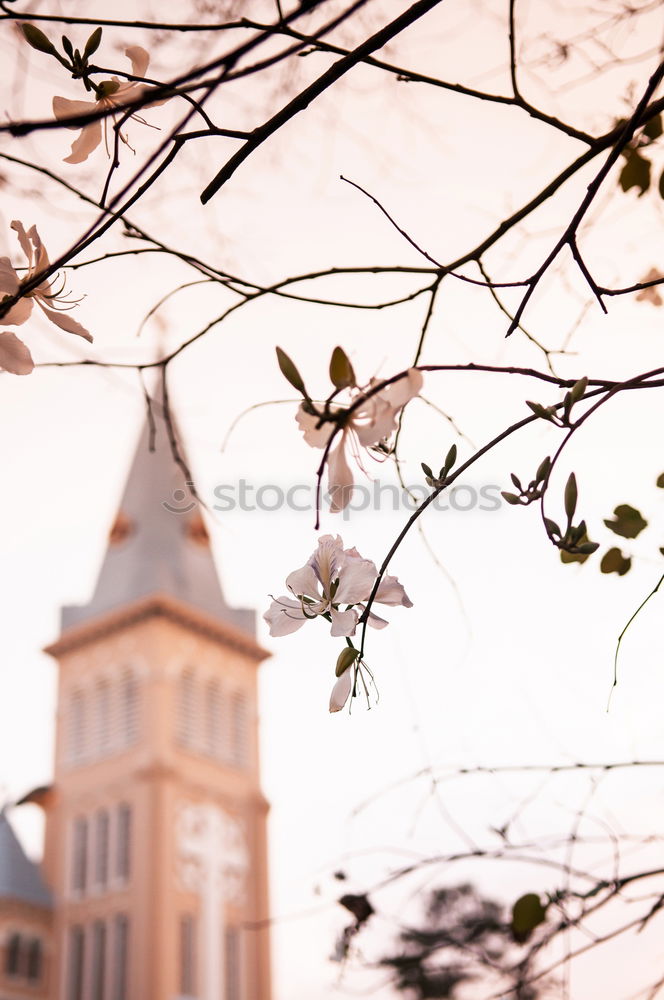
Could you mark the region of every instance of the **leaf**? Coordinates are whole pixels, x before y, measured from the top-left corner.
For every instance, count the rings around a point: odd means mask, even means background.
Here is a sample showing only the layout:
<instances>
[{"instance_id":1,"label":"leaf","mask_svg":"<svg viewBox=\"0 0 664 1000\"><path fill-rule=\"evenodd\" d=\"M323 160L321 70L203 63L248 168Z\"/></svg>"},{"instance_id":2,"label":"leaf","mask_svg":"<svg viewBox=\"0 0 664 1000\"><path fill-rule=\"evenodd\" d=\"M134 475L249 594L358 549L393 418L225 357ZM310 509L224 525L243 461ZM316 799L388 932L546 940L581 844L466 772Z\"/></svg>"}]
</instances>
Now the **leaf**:
<instances>
[{"instance_id":1,"label":"leaf","mask_svg":"<svg viewBox=\"0 0 664 1000\"><path fill-rule=\"evenodd\" d=\"M561 531L559 526L556 522L551 519L544 517L544 523L546 528L549 535L556 535L561 538Z\"/></svg>"},{"instance_id":2,"label":"leaf","mask_svg":"<svg viewBox=\"0 0 664 1000\"><path fill-rule=\"evenodd\" d=\"M72 61L74 58L74 51L73 46L70 40L67 36L63 34L62 37L62 45L63 49Z\"/></svg>"},{"instance_id":3,"label":"leaf","mask_svg":"<svg viewBox=\"0 0 664 1000\"><path fill-rule=\"evenodd\" d=\"M650 185L651 179L651 162L645 158L635 149L630 149L625 151L626 161L619 176L619 185L625 193L633 187L638 187L640 190L639 197L647 191Z\"/></svg>"},{"instance_id":4,"label":"leaf","mask_svg":"<svg viewBox=\"0 0 664 1000\"><path fill-rule=\"evenodd\" d=\"M627 504L623 504L616 507L614 511L614 520L604 520L604 524L612 531L616 534L622 537L631 539L636 538L647 525L648 523L642 516L639 511Z\"/></svg>"},{"instance_id":5,"label":"leaf","mask_svg":"<svg viewBox=\"0 0 664 1000\"><path fill-rule=\"evenodd\" d=\"M520 501L519 497L512 493L508 492L501 492L502 497L508 504L513 505L520 505Z\"/></svg>"},{"instance_id":6,"label":"leaf","mask_svg":"<svg viewBox=\"0 0 664 1000\"><path fill-rule=\"evenodd\" d=\"M34 49L49 54L58 56L54 46L43 32L33 24L29 23L24 23L20 25L23 34L27 42Z\"/></svg>"},{"instance_id":7,"label":"leaf","mask_svg":"<svg viewBox=\"0 0 664 1000\"><path fill-rule=\"evenodd\" d=\"M664 472L658 476L658 477L656 481L656 486L664 489Z\"/></svg>"},{"instance_id":8,"label":"leaf","mask_svg":"<svg viewBox=\"0 0 664 1000\"><path fill-rule=\"evenodd\" d=\"M661 136L663 131L661 114L652 118L643 129L642 134L652 141L654 141Z\"/></svg>"},{"instance_id":9,"label":"leaf","mask_svg":"<svg viewBox=\"0 0 664 1000\"><path fill-rule=\"evenodd\" d=\"M551 414L550 410L539 403L532 401L526 400L526 404L532 411L535 415L543 419L550 420L551 418Z\"/></svg>"},{"instance_id":10,"label":"leaf","mask_svg":"<svg viewBox=\"0 0 664 1000\"><path fill-rule=\"evenodd\" d=\"M92 32L87 41L84 50L84 60L90 57L98 48L100 44L102 36L102 28L100 25Z\"/></svg>"},{"instance_id":11,"label":"leaf","mask_svg":"<svg viewBox=\"0 0 664 1000\"><path fill-rule=\"evenodd\" d=\"M658 187L659 193L661 198L664 199L664 170L660 176Z\"/></svg>"},{"instance_id":12,"label":"leaf","mask_svg":"<svg viewBox=\"0 0 664 1000\"><path fill-rule=\"evenodd\" d=\"M585 534L576 544L577 552L570 552L560 549L560 559L563 564L579 563L583 564L589 557L599 547L598 543L591 542Z\"/></svg>"},{"instance_id":13,"label":"leaf","mask_svg":"<svg viewBox=\"0 0 664 1000\"><path fill-rule=\"evenodd\" d=\"M546 920L546 910L537 894L533 893L527 893L519 898L513 906L511 928L514 939L520 943L526 942L536 927Z\"/></svg>"},{"instance_id":14,"label":"leaf","mask_svg":"<svg viewBox=\"0 0 664 1000\"><path fill-rule=\"evenodd\" d=\"M572 471L569 477L566 485L564 497L565 511L569 521L571 522L575 512L578 498L578 492L575 475Z\"/></svg>"},{"instance_id":15,"label":"leaf","mask_svg":"<svg viewBox=\"0 0 664 1000\"><path fill-rule=\"evenodd\" d=\"M631 558L624 556L621 550L617 547L613 547L606 552L601 561L600 566L601 572L605 574L616 573L620 576L624 575L631 569Z\"/></svg>"},{"instance_id":16,"label":"leaf","mask_svg":"<svg viewBox=\"0 0 664 1000\"><path fill-rule=\"evenodd\" d=\"M329 372L330 378L336 389L344 389L355 385L356 381L353 368L344 350L340 347L335 347L331 357Z\"/></svg>"},{"instance_id":17,"label":"leaf","mask_svg":"<svg viewBox=\"0 0 664 1000\"><path fill-rule=\"evenodd\" d=\"M338 899L338 903L350 912L356 919L358 927L367 921L368 919L375 911L366 894L346 894Z\"/></svg>"},{"instance_id":18,"label":"leaf","mask_svg":"<svg viewBox=\"0 0 664 1000\"><path fill-rule=\"evenodd\" d=\"M421 465L423 471L426 477L432 479L434 478L433 473L431 469L427 464L422 462Z\"/></svg>"},{"instance_id":19,"label":"leaf","mask_svg":"<svg viewBox=\"0 0 664 1000\"><path fill-rule=\"evenodd\" d=\"M280 348L276 346L276 352L279 366L282 373L289 383L298 391L302 393L305 398L309 399L305 386L297 368L287 354Z\"/></svg>"}]
</instances>

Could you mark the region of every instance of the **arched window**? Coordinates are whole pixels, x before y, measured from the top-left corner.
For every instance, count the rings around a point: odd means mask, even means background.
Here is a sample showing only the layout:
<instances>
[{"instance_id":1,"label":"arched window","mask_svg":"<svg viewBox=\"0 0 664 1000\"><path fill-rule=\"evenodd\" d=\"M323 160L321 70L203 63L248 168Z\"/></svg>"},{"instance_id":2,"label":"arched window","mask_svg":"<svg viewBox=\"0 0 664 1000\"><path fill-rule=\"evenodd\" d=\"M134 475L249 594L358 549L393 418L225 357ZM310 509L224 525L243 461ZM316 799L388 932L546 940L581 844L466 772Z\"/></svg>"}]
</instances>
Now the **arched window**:
<instances>
[{"instance_id":1,"label":"arched window","mask_svg":"<svg viewBox=\"0 0 664 1000\"><path fill-rule=\"evenodd\" d=\"M69 704L68 733L68 759L72 764L80 763L85 757L87 738L87 727L86 700L85 695L81 690L77 690L72 693Z\"/></svg>"},{"instance_id":2,"label":"arched window","mask_svg":"<svg viewBox=\"0 0 664 1000\"><path fill-rule=\"evenodd\" d=\"M95 752L97 756L103 757L107 755L111 748L111 696L109 684L104 680L100 680L95 687Z\"/></svg>"},{"instance_id":3,"label":"arched window","mask_svg":"<svg viewBox=\"0 0 664 1000\"><path fill-rule=\"evenodd\" d=\"M73 825L72 848L71 887L75 893L84 893L87 885L88 843L88 823L86 817L77 817Z\"/></svg>"},{"instance_id":4,"label":"arched window","mask_svg":"<svg viewBox=\"0 0 664 1000\"><path fill-rule=\"evenodd\" d=\"M94 850L94 881L99 888L106 887L108 880L109 841L110 825L109 815L107 810L102 809L97 812L95 817Z\"/></svg>"},{"instance_id":5,"label":"arched window","mask_svg":"<svg viewBox=\"0 0 664 1000\"><path fill-rule=\"evenodd\" d=\"M42 947L40 939L34 938L29 942L27 958L27 977L29 981L36 982L41 978L42 970Z\"/></svg>"},{"instance_id":6,"label":"arched window","mask_svg":"<svg viewBox=\"0 0 664 1000\"><path fill-rule=\"evenodd\" d=\"M223 723L222 713L223 709L220 685L215 679L207 684L205 695L205 752L213 757L218 758L222 755L222 745Z\"/></svg>"},{"instance_id":7,"label":"arched window","mask_svg":"<svg viewBox=\"0 0 664 1000\"><path fill-rule=\"evenodd\" d=\"M120 691L120 707L121 741L123 746L128 747L135 743L138 736L138 683L131 672L127 671L122 676Z\"/></svg>"},{"instance_id":8,"label":"arched window","mask_svg":"<svg viewBox=\"0 0 664 1000\"><path fill-rule=\"evenodd\" d=\"M196 679L192 670L187 669L181 674L178 684L177 729L178 742L184 747L193 747L196 741L197 705Z\"/></svg>"},{"instance_id":9,"label":"arched window","mask_svg":"<svg viewBox=\"0 0 664 1000\"><path fill-rule=\"evenodd\" d=\"M122 802L117 809L115 864L115 876L124 881L129 881L131 869L131 841L132 813L130 805Z\"/></svg>"},{"instance_id":10,"label":"arched window","mask_svg":"<svg viewBox=\"0 0 664 1000\"><path fill-rule=\"evenodd\" d=\"M246 766L248 755L248 732L247 705L246 698L242 692L235 692L232 698L231 707L230 734L231 738L231 762L238 767Z\"/></svg>"},{"instance_id":11,"label":"arched window","mask_svg":"<svg viewBox=\"0 0 664 1000\"><path fill-rule=\"evenodd\" d=\"M7 944L5 958L5 973L9 976L17 976L20 972L21 942L21 936L17 933L13 933L9 938Z\"/></svg>"}]
</instances>

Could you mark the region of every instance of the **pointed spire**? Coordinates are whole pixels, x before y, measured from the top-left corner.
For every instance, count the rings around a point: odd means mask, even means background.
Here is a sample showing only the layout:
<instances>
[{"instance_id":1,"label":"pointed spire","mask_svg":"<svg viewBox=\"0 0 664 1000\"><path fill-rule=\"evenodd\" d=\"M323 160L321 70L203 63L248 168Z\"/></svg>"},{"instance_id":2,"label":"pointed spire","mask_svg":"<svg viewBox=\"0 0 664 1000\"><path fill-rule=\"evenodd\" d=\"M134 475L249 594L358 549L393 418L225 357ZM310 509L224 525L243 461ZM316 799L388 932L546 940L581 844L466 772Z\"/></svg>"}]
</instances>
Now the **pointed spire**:
<instances>
[{"instance_id":1,"label":"pointed spire","mask_svg":"<svg viewBox=\"0 0 664 1000\"><path fill-rule=\"evenodd\" d=\"M86 606L63 608L63 628L84 623L100 615L155 594L166 594L253 635L255 630L255 612L248 610L230 608L224 600L200 509L182 472L175 462L170 446L165 421L155 412L156 435L154 451L150 451L150 428L146 421L139 439L121 503L109 537L109 544L92 599Z\"/></svg>"}]
</instances>

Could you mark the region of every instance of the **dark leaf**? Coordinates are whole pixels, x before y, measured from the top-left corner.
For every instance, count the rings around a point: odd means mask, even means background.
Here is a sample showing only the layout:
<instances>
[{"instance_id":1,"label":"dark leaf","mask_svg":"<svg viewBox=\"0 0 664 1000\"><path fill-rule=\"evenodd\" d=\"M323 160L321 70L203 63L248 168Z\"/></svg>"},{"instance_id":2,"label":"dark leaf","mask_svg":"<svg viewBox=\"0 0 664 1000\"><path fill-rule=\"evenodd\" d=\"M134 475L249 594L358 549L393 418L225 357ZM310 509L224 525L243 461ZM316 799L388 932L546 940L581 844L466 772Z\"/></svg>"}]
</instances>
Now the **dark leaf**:
<instances>
[{"instance_id":1,"label":"dark leaf","mask_svg":"<svg viewBox=\"0 0 664 1000\"><path fill-rule=\"evenodd\" d=\"M533 893L528 893L519 898L515 903L512 910L512 920L511 924L513 936L518 943L526 942L535 928L546 919L546 910L537 894Z\"/></svg>"},{"instance_id":2,"label":"dark leaf","mask_svg":"<svg viewBox=\"0 0 664 1000\"><path fill-rule=\"evenodd\" d=\"M506 492L501 492L502 496L507 503L511 505L520 505L519 497L512 493Z\"/></svg>"},{"instance_id":3,"label":"dark leaf","mask_svg":"<svg viewBox=\"0 0 664 1000\"><path fill-rule=\"evenodd\" d=\"M336 389L342 389L350 387L356 384L355 376L353 368L346 354L341 347L335 347L331 357L329 371L330 378Z\"/></svg>"},{"instance_id":4,"label":"dark leaf","mask_svg":"<svg viewBox=\"0 0 664 1000\"><path fill-rule=\"evenodd\" d=\"M280 369L282 373L287 380L295 389L303 394L305 398L309 398L302 379L296 366L285 352L281 348L276 347L277 358Z\"/></svg>"},{"instance_id":5,"label":"dark leaf","mask_svg":"<svg viewBox=\"0 0 664 1000\"><path fill-rule=\"evenodd\" d=\"M578 494L576 481L574 473L571 473L569 477L566 485L564 497L565 511L569 521L572 519L576 509Z\"/></svg>"},{"instance_id":6,"label":"dark leaf","mask_svg":"<svg viewBox=\"0 0 664 1000\"><path fill-rule=\"evenodd\" d=\"M626 161L619 176L619 184L623 191L627 192L633 187L639 187L639 197L647 191L650 185L651 179L651 165L650 161L646 159L635 149L629 149L625 151Z\"/></svg>"},{"instance_id":7,"label":"dark leaf","mask_svg":"<svg viewBox=\"0 0 664 1000\"><path fill-rule=\"evenodd\" d=\"M48 38L41 30L31 23L24 23L20 25L23 35L30 46L34 49L48 54L57 55L55 48Z\"/></svg>"},{"instance_id":8,"label":"dark leaf","mask_svg":"<svg viewBox=\"0 0 664 1000\"><path fill-rule=\"evenodd\" d=\"M664 489L664 472L658 476L658 477L656 481L656 486Z\"/></svg>"},{"instance_id":9,"label":"dark leaf","mask_svg":"<svg viewBox=\"0 0 664 1000\"><path fill-rule=\"evenodd\" d=\"M601 572L605 574L616 573L620 576L624 575L631 569L631 558L624 556L619 548L613 547L606 552L601 561L600 566Z\"/></svg>"},{"instance_id":10,"label":"dark leaf","mask_svg":"<svg viewBox=\"0 0 664 1000\"><path fill-rule=\"evenodd\" d=\"M639 511L627 504L623 504L616 507L614 511L614 520L604 520L604 524L612 531L616 534L622 537L631 539L636 538L647 525L648 522L643 518Z\"/></svg>"},{"instance_id":11,"label":"dark leaf","mask_svg":"<svg viewBox=\"0 0 664 1000\"><path fill-rule=\"evenodd\" d=\"M92 33L87 40L84 50L84 58L88 58L98 49L102 36L102 27L98 26Z\"/></svg>"},{"instance_id":12,"label":"dark leaf","mask_svg":"<svg viewBox=\"0 0 664 1000\"><path fill-rule=\"evenodd\" d=\"M364 924L375 911L367 896L363 894L361 895L348 894L339 898L338 902L352 914L356 919L358 925Z\"/></svg>"},{"instance_id":13,"label":"dark leaf","mask_svg":"<svg viewBox=\"0 0 664 1000\"><path fill-rule=\"evenodd\" d=\"M662 127L662 119L661 115L657 115L649 121L643 129L642 134L652 141L654 141L662 135L663 128Z\"/></svg>"}]
</instances>

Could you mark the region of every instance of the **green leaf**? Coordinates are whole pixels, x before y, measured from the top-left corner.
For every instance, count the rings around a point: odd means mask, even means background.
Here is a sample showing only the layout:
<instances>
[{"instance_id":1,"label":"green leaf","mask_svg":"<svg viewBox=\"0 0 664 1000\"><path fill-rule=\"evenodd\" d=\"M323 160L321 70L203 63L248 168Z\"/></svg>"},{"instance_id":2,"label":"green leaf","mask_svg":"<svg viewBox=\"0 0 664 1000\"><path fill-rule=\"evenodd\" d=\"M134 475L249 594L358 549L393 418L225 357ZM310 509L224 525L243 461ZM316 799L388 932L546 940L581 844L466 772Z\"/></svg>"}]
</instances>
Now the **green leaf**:
<instances>
[{"instance_id":1,"label":"green leaf","mask_svg":"<svg viewBox=\"0 0 664 1000\"><path fill-rule=\"evenodd\" d=\"M353 368L346 354L341 347L335 347L331 357L329 372L330 378L336 389L340 390L346 388L357 385Z\"/></svg>"},{"instance_id":2,"label":"green leaf","mask_svg":"<svg viewBox=\"0 0 664 1000\"><path fill-rule=\"evenodd\" d=\"M519 497L512 493L506 492L501 492L502 497L508 504L513 505L520 505L520 501Z\"/></svg>"},{"instance_id":3,"label":"green leaf","mask_svg":"<svg viewBox=\"0 0 664 1000\"><path fill-rule=\"evenodd\" d=\"M623 167L619 176L619 185L625 193L633 187L639 187L639 197L647 191L651 182L651 162L645 158L635 149L629 149L623 152L626 157L626 162Z\"/></svg>"},{"instance_id":4,"label":"green leaf","mask_svg":"<svg viewBox=\"0 0 664 1000\"><path fill-rule=\"evenodd\" d=\"M647 525L648 523L642 516L639 511L627 504L623 504L616 507L614 511L614 520L604 520L604 524L612 531L616 534L622 537L631 539L636 538Z\"/></svg>"},{"instance_id":5,"label":"green leaf","mask_svg":"<svg viewBox=\"0 0 664 1000\"><path fill-rule=\"evenodd\" d=\"M663 131L661 113L650 120L643 129L642 134L652 141L653 141L660 137Z\"/></svg>"},{"instance_id":6,"label":"green leaf","mask_svg":"<svg viewBox=\"0 0 664 1000\"><path fill-rule=\"evenodd\" d=\"M551 460L549 456L547 456L541 462L537 470L535 480L537 484L544 481L548 475L551 467Z\"/></svg>"},{"instance_id":7,"label":"green leaf","mask_svg":"<svg viewBox=\"0 0 664 1000\"><path fill-rule=\"evenodd\" d=\"M564 497L565 511L569 522L573 518L576 508L578 496L578 493L576 481L574 473L572 472L569 477L566 485Z\"/></svg>"},{"instance_id":8,"label":"green leaf","mask_svg":"<svg viewBox=\"0 0 664 1000\"><path fill-rule=\"evenodd\" d=\"M534 893L527 893L519 898L513 906L512 911L511 929L514 939L520 943L527 941L536 927L546 920L546 909L542 904L540 897Z\"/></svg>"},{"instance_id":9,"label":"green leaf","mask_svg":"<svg viewBox=\"0 0 664 1000\"><path fill-rule=\"evenodd\" d=\"M664 472L658 476L658 477L656 481L656 486L664 489Z\"/></svg>"},{"instance_id":10,"label":"green leaf","mask_svg":"<svg viewBox=\"0 0 664 1000\"><path fill-rule=\"evenodd\" d=\"M434 478L433 473L430 467L425 463L421 463L422 470L428 478L432 479Z\"/></svg>"},{"instance_id":11,"label":"green leaf","mask_svg":"<svg viewBox=\"0 0 664 1000\"><path fill-rule=\"evenodd\" d=\"M98 26L91 34L86 42L83 55L86 60L97 50L100 44L102 36L102 27Z\"/></svg>"},{"instance_id":12,"label":"green leaf","mask_svg":"<svg viewBox=\"0 0 664 1000\"><path fill-rule=\"evenodd\" d=\"M54 46L43 32L33 24L29 23L24 23L20 25L23 34L27 42L34 49L49 54L57 56L57 52Z\"/></svg>"},{"instance_id":13,"label":"green leaf","mask_svg":"<svg viewBox=\"0 0 664 1000\"><path fill-rule=\"evenodd\" d=\"M631 569L631 558L624 556L621 550L617 547L613 547L606 552L601 561L600 567L601 572L605 574L616 573L620 576L624 575Z\"/></svg>"},{"instance_id":14,"label":"green leaf","mask_svg":"<svg viewBox=\"0 0 664 1000\"><path fill-rule=\"evenodd\" d=\"M281 348L276 347L277 360L282 373L287 380L297 391L302 393L305 398L309 398L303 381L296 366L285 352Z\"/></svg>"}]
</instances>

